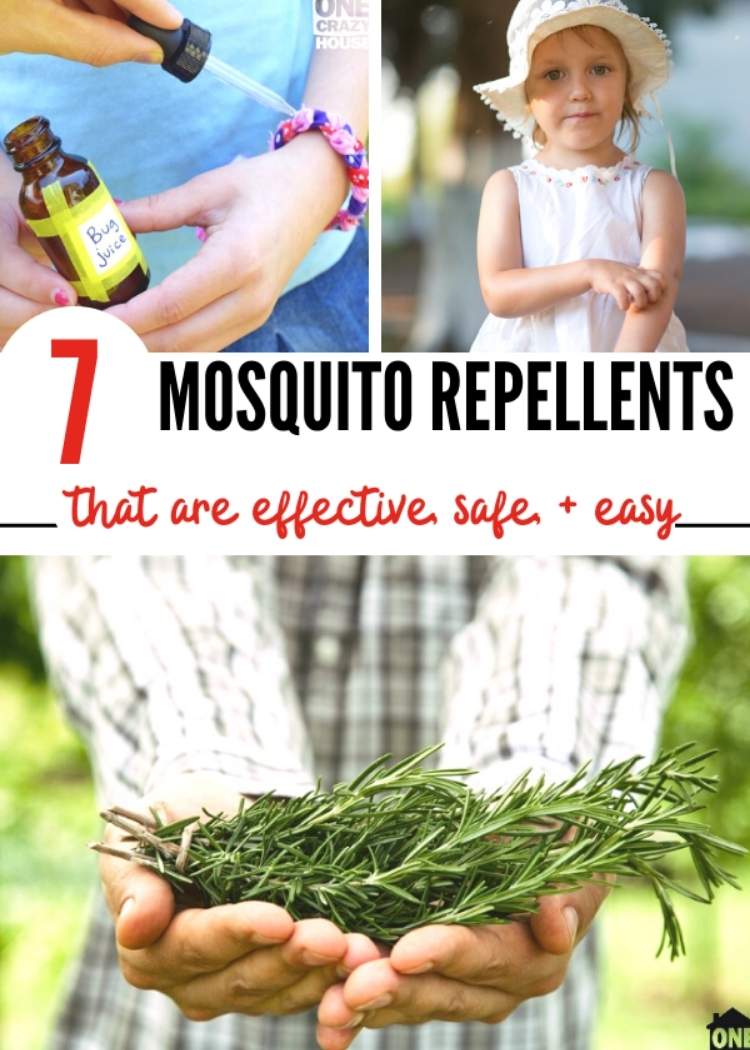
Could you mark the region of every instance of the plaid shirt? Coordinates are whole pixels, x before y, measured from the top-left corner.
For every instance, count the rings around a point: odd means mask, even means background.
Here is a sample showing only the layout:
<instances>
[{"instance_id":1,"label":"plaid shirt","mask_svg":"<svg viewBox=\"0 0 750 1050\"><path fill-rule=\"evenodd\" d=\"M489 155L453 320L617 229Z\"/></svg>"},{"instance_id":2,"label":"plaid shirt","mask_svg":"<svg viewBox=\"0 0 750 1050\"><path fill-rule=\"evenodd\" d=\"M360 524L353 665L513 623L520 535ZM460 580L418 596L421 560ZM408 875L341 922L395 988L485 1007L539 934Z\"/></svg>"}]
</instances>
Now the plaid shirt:
<instances>
[{"instance_id":1,"label":"plaid shirt","mask_svg":"<svg viewBox=\"0 0 750 1050\"><path fill-rule=\"evenodd\" d=\"M290 557L286 558L86 559L42 558L34 565L37 605L50 670L69 717L89 743L100 799L130 803L168 774L198 770L224 771L249 792L302 793L319 777L327 784L351 777L383 751L400 757L442 738L441 763L479 769L475 784L495 788L529 767L560 780L589 758L594 768L637 752L649 757L656 746L661 712L685 643L681 561L671 559L391 557ZM203 1024L188 1022L166 996L129 987L118 971L111 920L98 899L83 953L52 1043L55 1050L315 1050L315 1012L278 1019L227 1015ZM576 952L563 987L547 997L528 1001L500 1025L436 1023L363 1032L356 1045L363 1050L582 1050L589 1046L596 998L595 938L589 935Z\"/></svg>"}]
</instances>

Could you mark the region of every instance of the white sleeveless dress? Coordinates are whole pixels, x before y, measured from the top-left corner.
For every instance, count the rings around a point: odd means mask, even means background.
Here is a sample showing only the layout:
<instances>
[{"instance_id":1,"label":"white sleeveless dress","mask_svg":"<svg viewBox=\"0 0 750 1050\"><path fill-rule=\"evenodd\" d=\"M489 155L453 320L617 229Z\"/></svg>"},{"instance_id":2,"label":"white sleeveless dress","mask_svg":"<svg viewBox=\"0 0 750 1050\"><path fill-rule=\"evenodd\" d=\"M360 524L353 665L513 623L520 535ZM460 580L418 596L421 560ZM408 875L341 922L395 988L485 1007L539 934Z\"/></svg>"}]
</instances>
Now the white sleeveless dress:
<instances>
[{"instance_id":1,"label":"white sleeveless dress","mask_svg":"<svg viewBox=\"0 0 750 1050\"><path fill-rule=\"evenodd\" d=\"M544 267L592 258L608 259L636 266L641 265L642 199L644 185L651 168L627 156L614 167L602 168L591 165L573 170L552 169L533 159L510 168L518 189L524 267ZM612 296L588 292L536 314L518 318L487 317L472 345L471 352L492 353L511 351L552 353L578 351L613 351L625 317ZM674 313L657 349L661 352L680 352L688 350L684 327Z\"/></svg>"}]
</instances>

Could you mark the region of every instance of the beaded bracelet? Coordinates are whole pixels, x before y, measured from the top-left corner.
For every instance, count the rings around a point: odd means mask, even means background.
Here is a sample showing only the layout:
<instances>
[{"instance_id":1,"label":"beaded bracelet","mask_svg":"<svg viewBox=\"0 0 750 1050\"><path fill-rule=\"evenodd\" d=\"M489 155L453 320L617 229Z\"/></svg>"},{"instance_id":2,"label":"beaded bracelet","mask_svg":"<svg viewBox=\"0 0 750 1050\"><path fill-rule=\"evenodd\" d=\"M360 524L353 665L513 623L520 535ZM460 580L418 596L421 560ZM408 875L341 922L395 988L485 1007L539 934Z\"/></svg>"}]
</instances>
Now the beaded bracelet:
<instances>
[{"instance_id":1,"label":"beaded bracelet","mask_svg":"<svg viewBox=\"0 0 750 1050\"><path fill-rule=\"evenodd\" d=\"M351 230L359 225L366 211L369 197L369 171L367 155L364 145L355 135L351 126L339 116L309 107L303 107L290 118L280 123L272 139L272 150L278 150L301 134L310 130L318 130L323 134L331 148L342 157L346 166L348 178L351 185L351 193L346 207L338 212L326 229Z\"/></svg>"}]
</instances>

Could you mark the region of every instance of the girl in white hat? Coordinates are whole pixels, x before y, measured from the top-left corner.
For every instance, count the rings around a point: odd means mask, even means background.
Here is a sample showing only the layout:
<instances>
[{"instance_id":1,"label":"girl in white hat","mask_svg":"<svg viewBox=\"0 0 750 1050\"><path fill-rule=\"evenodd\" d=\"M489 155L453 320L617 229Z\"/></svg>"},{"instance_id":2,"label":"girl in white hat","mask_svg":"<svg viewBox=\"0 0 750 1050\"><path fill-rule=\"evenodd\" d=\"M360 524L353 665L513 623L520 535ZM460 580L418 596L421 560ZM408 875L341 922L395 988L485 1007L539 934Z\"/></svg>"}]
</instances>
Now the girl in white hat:
<instances>
[{"instance_id":1,"label":"girl in white hat","mask_svg":"<svg viewBox=\"0 0 750 1050\"><path fill-rule=\"evenodd\" d=\"M493 175L485 187L478 230L478 265L483 296L490 312L471 349L483 352L532 351L548 353L574 351L686 351L685 329L673 313L684 259L686 222L684 196L675 177L634 160L644 99L668 79L671 53L665 34L653 23L630 12L620 0L520 0L509 25L510 76L475 87L514 135L526 139L537 152L532 159ZM615 142L623 130L631 137L627 155Z\"/></svg>"}]
</instances>

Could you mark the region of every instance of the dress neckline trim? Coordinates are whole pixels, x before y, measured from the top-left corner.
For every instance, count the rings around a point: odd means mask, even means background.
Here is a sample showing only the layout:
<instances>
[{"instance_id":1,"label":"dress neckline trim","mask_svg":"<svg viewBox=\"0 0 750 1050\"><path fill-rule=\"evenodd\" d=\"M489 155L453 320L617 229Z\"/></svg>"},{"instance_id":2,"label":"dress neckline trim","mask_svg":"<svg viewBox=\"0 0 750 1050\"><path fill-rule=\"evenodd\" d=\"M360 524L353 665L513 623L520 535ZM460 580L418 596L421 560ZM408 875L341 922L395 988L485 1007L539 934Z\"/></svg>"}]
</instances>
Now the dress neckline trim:
<instances>
[{"instance_id":1,"label":"dress neckline trim","mask_svg":"<svg viewBox=\"0 0 750 1050\"><path fill-rule=\"evenodd\" d=\"M608 166L586 165L573 169L560 169L547 166L533 157L519 164L520 170L528 174L541 176L549 183L554 183L569 188L581 183L595 183L604 184L615 181L621 181L622 173L641 167L641 163L630 156L626 156L614 165Z\"/></svg>"}]
</instances>

